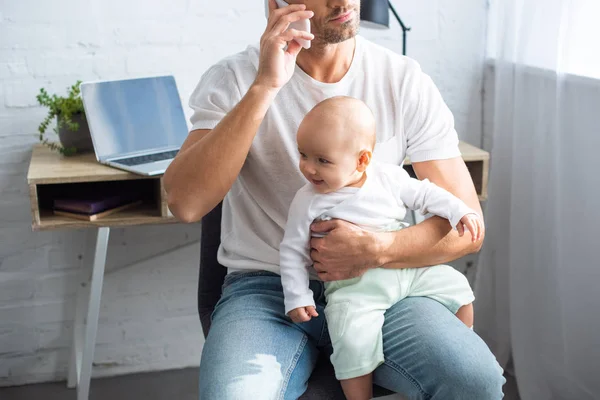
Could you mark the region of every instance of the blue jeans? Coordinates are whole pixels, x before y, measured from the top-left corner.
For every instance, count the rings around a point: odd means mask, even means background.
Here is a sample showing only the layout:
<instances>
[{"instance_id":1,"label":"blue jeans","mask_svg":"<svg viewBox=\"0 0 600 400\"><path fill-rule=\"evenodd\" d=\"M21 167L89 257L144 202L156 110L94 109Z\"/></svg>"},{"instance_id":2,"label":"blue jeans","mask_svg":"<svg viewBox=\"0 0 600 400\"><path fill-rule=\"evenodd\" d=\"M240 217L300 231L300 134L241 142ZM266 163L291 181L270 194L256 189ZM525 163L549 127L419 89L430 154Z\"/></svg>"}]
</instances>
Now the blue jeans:
<instances>
[{"instance_id":1,"label":"blue jeans","mask_svg":"<svg viewBox=\"0 0 600 400\"><path fill-rule=\"evenodd\" d=\"M284 313L283 292L279 275L268 272L232 273L225 278L222 296L213 313L211 329L204 346L200 368L200 400L275 399L296 399L307 389L307 382L321 351L332 352L324 314L325 300L323 282L311 281L310 286L313 291L319 316L306 323L294 324ZM501 399L504 380L500 366L484 342L444 306L430 298L405 298L386 311L383 329L383 345L385 362L374 371L373 383L403 395L407 399L437 399L448 400L463 399L492 400Z\"/></svg>"}]
</instances>

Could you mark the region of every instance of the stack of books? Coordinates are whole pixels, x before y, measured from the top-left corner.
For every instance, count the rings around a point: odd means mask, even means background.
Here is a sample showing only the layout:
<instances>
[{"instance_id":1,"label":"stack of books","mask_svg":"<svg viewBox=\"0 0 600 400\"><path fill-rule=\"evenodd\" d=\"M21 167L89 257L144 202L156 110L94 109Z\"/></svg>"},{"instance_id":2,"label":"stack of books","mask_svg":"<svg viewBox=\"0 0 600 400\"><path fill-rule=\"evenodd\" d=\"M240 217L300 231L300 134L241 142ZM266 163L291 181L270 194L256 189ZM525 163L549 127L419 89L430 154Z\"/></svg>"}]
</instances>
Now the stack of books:
<instances>
[{"instance_id":1,"label":"stack of books","mask_svg":"<svg viewBox=\"0 0 600 400\"><path fill-rule=\"evenodd\" d=\"M53 211L55 215L65 216L87 221L94 221L101 218L140 204L142 203L139 194L132 192L123 192L110 194L96 193L91 193L82 195L57 198L53 200Z\"/></svg>"}]
</instances>

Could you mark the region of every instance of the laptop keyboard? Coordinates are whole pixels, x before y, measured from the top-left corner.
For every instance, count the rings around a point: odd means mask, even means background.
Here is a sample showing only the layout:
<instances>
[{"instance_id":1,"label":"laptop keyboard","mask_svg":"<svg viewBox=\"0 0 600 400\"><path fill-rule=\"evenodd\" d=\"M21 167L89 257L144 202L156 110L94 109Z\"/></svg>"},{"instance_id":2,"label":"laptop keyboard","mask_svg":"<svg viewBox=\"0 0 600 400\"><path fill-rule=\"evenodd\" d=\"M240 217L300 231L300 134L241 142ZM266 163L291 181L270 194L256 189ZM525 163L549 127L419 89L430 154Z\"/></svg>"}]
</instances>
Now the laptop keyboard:
<instances>
[{"instance_id":1,"label":"laptop keyboard","mask_svg":"<svg viewBox=\"0 0 600 400\"><path fill-rule=\"evenodd\" d=\"M113 162L129 166L132 166L144 164L171 159L177 156L178 150L169 151L142 156L138 156L119 160L114 160Z\"/></svg>"}]
</instances>

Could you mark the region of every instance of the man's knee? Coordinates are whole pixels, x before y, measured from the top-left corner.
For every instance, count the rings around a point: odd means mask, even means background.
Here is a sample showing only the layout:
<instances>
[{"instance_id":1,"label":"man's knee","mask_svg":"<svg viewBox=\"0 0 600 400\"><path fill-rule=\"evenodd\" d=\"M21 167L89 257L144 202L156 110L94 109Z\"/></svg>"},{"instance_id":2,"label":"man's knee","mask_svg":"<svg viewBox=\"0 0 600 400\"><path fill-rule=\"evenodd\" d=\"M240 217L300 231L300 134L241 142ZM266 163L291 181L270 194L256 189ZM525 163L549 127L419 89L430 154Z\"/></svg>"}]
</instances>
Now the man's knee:
<instances>
[{"instance_id":1,"label":"man's knee","mask_svg":"<svg viewBox=\"0 0 600 400\"><path fill-rule=\"evenodd\" d=\"M240 362L234 368L220 369L207 367L201 365L200 372L199 388L200 400L214 400L259 399L269 399L280 398L284 385L284 378L281 371L281 366L274 356L268 355L257 355L255 359L245 363Z\"/></svg>"},{"instance_id":2,"label":"man's knee","mask_svg":"<svg viewBox=\"0 0 600 400\"><path fill-rule=\"evenodd\" d=\"M494 359L490 360L487 356L482 359L475 359L465 360L458 362L452 367L447 368L445 371L440 371L439 377L443 376L443 381L446 383L438 386L438 392L433 395L433 399L477 399L494 400L503 398L502 386L505 382L502 369Z\"/></svg>"}]
</instances>

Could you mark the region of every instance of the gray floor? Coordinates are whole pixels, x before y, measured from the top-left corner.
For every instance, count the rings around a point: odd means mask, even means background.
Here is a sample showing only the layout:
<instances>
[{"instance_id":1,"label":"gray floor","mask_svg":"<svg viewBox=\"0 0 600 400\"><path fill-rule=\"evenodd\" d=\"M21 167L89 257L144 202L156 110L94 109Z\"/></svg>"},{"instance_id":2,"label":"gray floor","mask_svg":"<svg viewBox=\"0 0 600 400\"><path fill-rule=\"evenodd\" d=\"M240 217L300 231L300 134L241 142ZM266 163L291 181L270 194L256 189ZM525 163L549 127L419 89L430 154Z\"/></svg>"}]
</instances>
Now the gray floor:
<instances>
[{"instance_id":1,"label":"gray floor","mask_svg":"<svg viewBox=\"0 0 600 400\"><path fill-rule=\"evenodd\" d=\"M164 400L198 400L197 382L198 378L198 369L185 369L179 370L121 376L113 378L97 379L92 381L91 387L90 400ZM75 391L67 389L64 382L43 384L9 388L0 388L0 399L5 400L76 400ZM514 378L507 376L507 383L505 387L505 400L519 400ZM385 399L394 399L393 395Z\"/></svg>"},{"instance_id":2,"label":"gray floor","mask_svg":"<svg viewBox=\"0 0 600 400\"><path fill-rule=\"evenodd\" d=\"M111 378L97 379L92 380L90 394L90 400L176 400L198 400L198 391L197 387L198 377L198 369L188 369L129 375ZM64 381L57 383L43 384L9 388L0 388L0 400L76 400L76 390L67 389Z\"/></svg>"}]
</instances>

